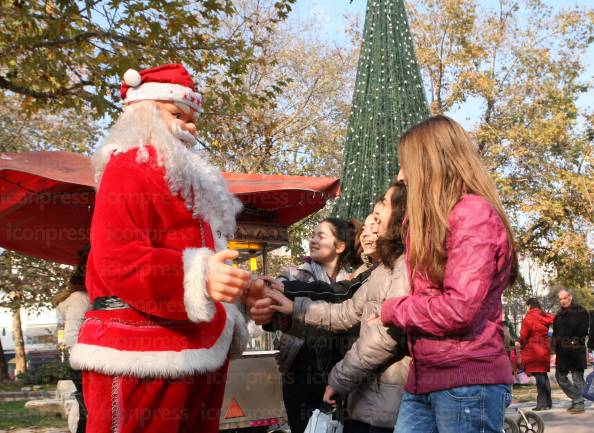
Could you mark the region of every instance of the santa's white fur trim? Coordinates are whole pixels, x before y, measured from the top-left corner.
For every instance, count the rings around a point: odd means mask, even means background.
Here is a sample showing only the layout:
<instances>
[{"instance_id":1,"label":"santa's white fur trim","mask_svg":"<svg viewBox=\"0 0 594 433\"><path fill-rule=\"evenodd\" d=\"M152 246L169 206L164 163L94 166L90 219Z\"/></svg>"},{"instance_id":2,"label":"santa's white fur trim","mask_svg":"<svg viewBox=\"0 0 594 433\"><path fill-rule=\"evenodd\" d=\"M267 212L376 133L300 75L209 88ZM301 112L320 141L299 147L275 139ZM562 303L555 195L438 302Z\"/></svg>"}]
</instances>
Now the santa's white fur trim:
<instances>
[{"instance_id":1,"label":"santa's white fur trim","mask_svg":"<svg viewBox=\"0 0 594 433\"><path fill-rule=\"evenodd\" d=\"M250 337L248 330L246 317L241 313L236 305L232 304L228 304L224 304L227 314L227 320L232 320L234 324L234 331L232 340L229 351L229 355L230 359L236 359L240 357L245 350L249 341Z\"/></svg>"},{"instance_id":2,"label":"santa's white fur trim","mask_svg":"<svg viewBox=\"0 0 594 433\"><path fill-rule=\"evenodd\" d=\"M124 81L128 86L135 87L139 86L142 82L140 73L137 71L133 69L128 69L125 73L123 77Z\"/></svg>"},{"instance_id":3,"label":"santa's white fur trim","mask_svg":"<svg viewBox=\"0 0 594 433\"><path fill-rule=\"evenodd\" d=\"M194 218L202 218L211 226L215 239L215 250L219 251L226 248L228 240L233 238L236 228L235 218L242 207L241 202L228 191L227 184L220 171L198 154L189 150L171 132L160 116L157 104L152 101L145 101L127 107L116 123L109 131L107 136L92 158L97 188L98 190L103 172L112 155L126 152L138 147L137 162L142 163L147 162L148 156L145 146L151 144L157 150L157 164L165 168L167 184L173 195L180 195L185 202L186 207L191 211Z\"/></svg>"},{"instance_id":4,"label":"santa's white fur trim","mask_svg":"<svg viewBox=\"0 0 594 433\"><path fill-rule=\"evenodd\" d=\"M216 312L216 308L214 303L208 296L206 285L207 257L211 255L212 251L207 248L188 248L183 251L184 287L184 305L189 319L194 322L208 322L212 320Z\"/></svg>"},{"instance_id":5,"label":"santa's white fur trim","mask_svg":"<svg viewBox=\"0 0 594 433\"><path fill-rule=\"evenodd\" d=\"M169 101L184 104L198 112L202 110L202 99L201 95L193 91L189 88L178 84L168 83L149 82L144 83L137 87L132 87L127 90L126 95L125 103L146 100Z\"/></svg>"},{"instance_id":6,"label":"santa's white fur trim","mask_svg":"<svg viewBox=\"0 0 594 433\"><path fill-rule=\"evenodd\" d=\"M224 328L214 345L209 348L183 350L179 351L128 351L88 344L78 343L70 350L70 364L73 369L94 371L109 376L122 375L145 378L173 378L216 371L223 365L227 358L235 327L234 318L228 316Z\"/></svg>"}]
</instances>

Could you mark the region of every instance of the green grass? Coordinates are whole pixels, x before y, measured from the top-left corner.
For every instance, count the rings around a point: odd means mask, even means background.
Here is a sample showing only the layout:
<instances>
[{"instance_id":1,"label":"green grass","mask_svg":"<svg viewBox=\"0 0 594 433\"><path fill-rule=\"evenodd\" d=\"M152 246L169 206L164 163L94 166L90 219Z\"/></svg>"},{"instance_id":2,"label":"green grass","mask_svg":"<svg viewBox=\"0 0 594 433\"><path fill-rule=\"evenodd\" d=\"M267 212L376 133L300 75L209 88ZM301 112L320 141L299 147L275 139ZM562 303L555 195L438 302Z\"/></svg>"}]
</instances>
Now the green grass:
<instances>
[{"instance_id":1,"label":"green grass","mask_svg":"<svg viewBox=\"0 0 594 433\"><path fill-rule=\"evenodd\" d=\"M529 384L524 385L514 384L512 390L513 400L522 403L532 401L536 402L537 394L537 390L535 385ZM551 389L553 393L561 388L555 383L551 381ZM555 397L553 395L553 400Z\"/></svg>"},{"instance_id":2,"label":"green grass","mask_svg":"<svg viewBox=\"0 0 594 433\"><path fill-rule=\"evenodd\" d=\"M0 429L8 429L28 427L67 427L67 421L59 417L50 414L42 414L35 411L30 411L24 407L26 400L19 400L17 401L0 401Z\"/></svg>"},{"instance_id":3,"label":"green grass","mask_svg":"<svg viewBox=\"0 0 594 433\"><path fill-rule=\"evenodd\" d=\"M513 400L521 403L531 401L536 401L537 390L535 385L530 385L514 385L512 390Z\"/></svg>"}]
</instances>

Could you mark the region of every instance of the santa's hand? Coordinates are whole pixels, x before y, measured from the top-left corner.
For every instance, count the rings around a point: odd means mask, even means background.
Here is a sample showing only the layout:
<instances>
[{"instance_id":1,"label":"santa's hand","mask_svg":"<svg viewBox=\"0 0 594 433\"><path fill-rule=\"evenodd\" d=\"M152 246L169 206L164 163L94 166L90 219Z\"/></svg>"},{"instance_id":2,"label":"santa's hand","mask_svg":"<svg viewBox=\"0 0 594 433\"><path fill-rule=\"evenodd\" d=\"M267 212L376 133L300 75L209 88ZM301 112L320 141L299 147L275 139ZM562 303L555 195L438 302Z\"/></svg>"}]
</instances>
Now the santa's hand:
<instances>
[{"instance_id":1,"label":"santa's hand","mask_svg":"<svg viewBox=\"0 0 594 433\"><path fill-rule=\"evenodd\" d=\"M278 291L270 289L265 289L265 296L272 298L276 303L278 305L272 305L270 308L275 311L282 313L286 315L292 315L294 307L294 302L288 298L282 293Z\"/></svg>"},{"instance_id":2,"label":"santa's hand","mask_svg":"<svg viewBox=\"0 0 594 433\"><path fill-rule=\"evenodd\" d=\"M232 267L224 262L236 259L239 254L237 251L225 250L207 257L207 279L206 286L208 294L212 300L230 303L232 303L243 294L249 283L250 277L250 273L244 270Z\"/></svg>"}]
</instances>

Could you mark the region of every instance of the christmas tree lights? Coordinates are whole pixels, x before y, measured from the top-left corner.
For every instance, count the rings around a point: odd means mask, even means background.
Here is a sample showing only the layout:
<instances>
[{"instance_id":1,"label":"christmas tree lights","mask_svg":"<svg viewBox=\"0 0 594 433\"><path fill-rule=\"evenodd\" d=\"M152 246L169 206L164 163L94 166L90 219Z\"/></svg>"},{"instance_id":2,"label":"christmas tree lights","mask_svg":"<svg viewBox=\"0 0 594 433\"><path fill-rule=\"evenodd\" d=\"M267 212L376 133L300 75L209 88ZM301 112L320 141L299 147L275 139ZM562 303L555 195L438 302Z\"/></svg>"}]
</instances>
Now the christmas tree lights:
<instances>
[{"instance_id":1,"label":"christmas tree lights","mask_svg":"<svg viewBox=\"0 0 594 433\"><path fill-rule=\"evenodd\" d=\"M376 198L385 191L390 181L398 171L396 146L403 132L429 115L403 0L371 0L367 6L365 24L347 137L344 146L341 179L341 195L332 213L339 217L364 219Z\"/></svg>"}]
</instances>

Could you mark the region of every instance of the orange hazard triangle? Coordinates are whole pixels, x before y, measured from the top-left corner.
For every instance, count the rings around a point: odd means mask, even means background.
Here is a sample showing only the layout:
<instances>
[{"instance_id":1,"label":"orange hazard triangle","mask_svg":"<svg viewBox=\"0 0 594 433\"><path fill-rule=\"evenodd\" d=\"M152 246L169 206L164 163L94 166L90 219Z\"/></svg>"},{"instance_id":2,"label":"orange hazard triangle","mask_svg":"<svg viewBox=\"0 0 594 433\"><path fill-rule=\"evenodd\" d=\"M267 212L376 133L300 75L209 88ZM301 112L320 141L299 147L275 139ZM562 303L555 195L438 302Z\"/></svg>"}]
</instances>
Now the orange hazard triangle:
<instances>
[{"instance_id":1,"label":"orange hazard triangle","mask_svg":"<svg viewBox=\"0 0 594 433\"><path fill-rule=\"evenodd\" d=\"M232 398L231 402L225 414L224 419L242 417L246 416L235 398Z\"/></svg>"}]
</instances>

